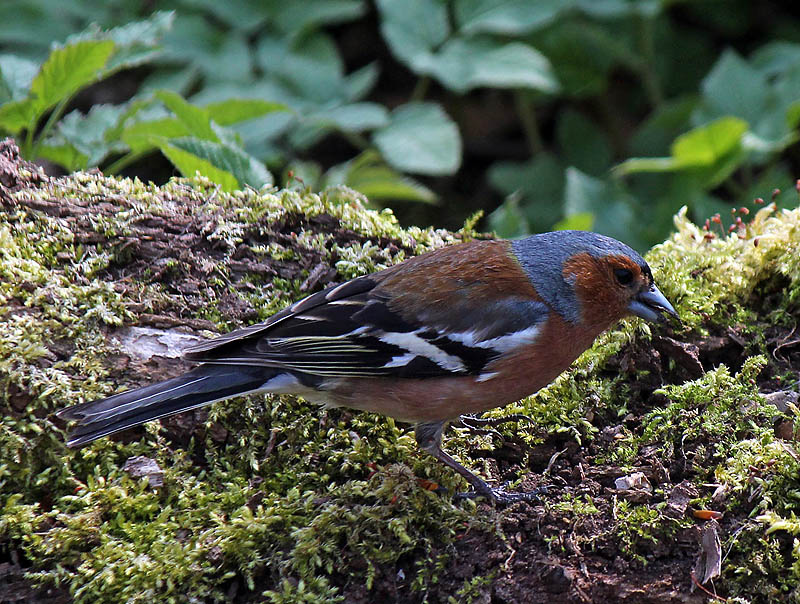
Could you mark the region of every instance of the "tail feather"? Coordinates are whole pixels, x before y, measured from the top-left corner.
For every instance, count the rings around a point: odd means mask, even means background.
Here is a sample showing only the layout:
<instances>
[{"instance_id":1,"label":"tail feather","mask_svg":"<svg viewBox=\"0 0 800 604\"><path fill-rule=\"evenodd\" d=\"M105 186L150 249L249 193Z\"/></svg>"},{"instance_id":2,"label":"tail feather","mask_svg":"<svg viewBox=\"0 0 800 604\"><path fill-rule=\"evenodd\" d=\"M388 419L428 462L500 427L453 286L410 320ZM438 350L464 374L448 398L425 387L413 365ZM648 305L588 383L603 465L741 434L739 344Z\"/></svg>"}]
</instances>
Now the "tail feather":
<instances>
[{"instance_id":1,"label":"tail feather","mask_svg":"<svg viewBox=\"0 0 800 604\"><path fill-rule=\"evenodd\" d=\"M266 383L277 374L279 370L261 367L204 364L176 378L95 401L79 404L59 411L57 415L64 420L78 422L68 436L67 445L71 447L79 446L100 438L146 422L210 404L216 401L264 389Z\"/></svg>"}]
</instances>

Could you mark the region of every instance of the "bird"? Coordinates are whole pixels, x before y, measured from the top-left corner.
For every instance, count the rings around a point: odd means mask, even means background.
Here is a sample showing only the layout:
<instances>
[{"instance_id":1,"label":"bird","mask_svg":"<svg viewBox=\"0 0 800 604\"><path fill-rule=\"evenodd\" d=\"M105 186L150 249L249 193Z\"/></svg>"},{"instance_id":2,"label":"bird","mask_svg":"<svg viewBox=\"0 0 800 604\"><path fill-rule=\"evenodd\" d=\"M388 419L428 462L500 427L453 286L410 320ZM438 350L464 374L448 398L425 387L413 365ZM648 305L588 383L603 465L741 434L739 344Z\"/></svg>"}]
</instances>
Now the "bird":
<instances>
[{"instance_id":1,"label":"bird","mask_svg":"<svg viewBox=\"0 0 800 604\"><path fill-rule=\"evenodd\" d=\"M176 378L61 409L56 415L75 424L67 439L68 447L77 447L137 425L227 399L253 393L292 394L326 407L342 407L381 414L413 425L418 447L461 475L472 486L471 496L484 497L496 504L517 501L529 495L491 486L442 450L442 435L448 423L520 400L548 385L594 342L598 335L630 314L654 323L678 314L656 285L649 264L631 247L615 239L594 232L566 230L542 233L515 240L473 240L427 252L379 271L332 286L297 301L265 321L187 347L182 357L199 365Z\"/></svg>"}]
</instances>

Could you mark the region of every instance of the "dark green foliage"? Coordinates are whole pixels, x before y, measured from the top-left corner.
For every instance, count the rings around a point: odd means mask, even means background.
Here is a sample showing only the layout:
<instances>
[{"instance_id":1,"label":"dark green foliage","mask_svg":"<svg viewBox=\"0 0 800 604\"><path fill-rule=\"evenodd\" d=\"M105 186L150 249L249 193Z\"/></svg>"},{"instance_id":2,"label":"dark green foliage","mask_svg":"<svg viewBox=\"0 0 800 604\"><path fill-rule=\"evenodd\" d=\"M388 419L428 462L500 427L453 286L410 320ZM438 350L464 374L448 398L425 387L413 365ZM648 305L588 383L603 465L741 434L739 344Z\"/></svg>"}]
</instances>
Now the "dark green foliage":
<instances>
[{"instance_id":1,"label":"dark green foliage","mask_svg":"<svg viewBox=\"0 0 800 604\"><path fill-rule=\"evenodd\" d=\"M457 225L476 209L497 207L497 192L507 198L489 217L489 226L504 237L559 228L589 228L622 238L641 250L665 237L673 213L684 204L697 222L731 204L741 205L776 188L788 190L799 167L792 151L800 121L800 49L796 16L779 12L766 23L754 5L744 2L501 2L497 0L416 0L412 2L337 0L204 2L177 0L158 4L165 12L147 15L145 3L83 0L8 0L0 8L0 130L22 137L25 156L44 158L72 170L98 166L112 174L159 150L185 176L200 171L229 191L247 185L287 184L295 177L315 189L344 183L368 194L373 202L443 200L444 210L420 209L413 215L441 223L437 211ZM132 67L140 68L131 79L138 88L108 104L75 107L75 94L95 82ZM491 162L476 149L492 148ZM51 40L64 45L50 51Z\"/></svg>"}]
</instances>

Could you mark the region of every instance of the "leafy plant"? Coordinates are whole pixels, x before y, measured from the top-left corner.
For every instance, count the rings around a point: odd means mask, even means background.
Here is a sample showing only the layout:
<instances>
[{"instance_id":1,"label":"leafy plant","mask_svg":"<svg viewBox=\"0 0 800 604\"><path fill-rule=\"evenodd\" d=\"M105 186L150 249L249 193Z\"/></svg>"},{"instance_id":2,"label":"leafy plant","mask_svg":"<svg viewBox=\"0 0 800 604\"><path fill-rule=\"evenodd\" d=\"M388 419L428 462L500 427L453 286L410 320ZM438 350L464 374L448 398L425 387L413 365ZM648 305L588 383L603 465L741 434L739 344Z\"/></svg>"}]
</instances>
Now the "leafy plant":
<instances>
[{"instance_id":1,"label":"leafy plant","mask_svg":"<svg viewBox=\"0 0 800 604\"><path fill-rule=\"evenodd\" d=\"M799 168L794 150L800 118L800 50L795 17L787 11L768 23L750 3L627 1L503 2L499 0L376 0L304 0L287 4L279 2L169 0L158 5L176 12L147 15L148 4L113 0L6 0L0 10L0 110L0 129L23 138L24 151L72 169L100 166L105 172L143 170L142 159L160 152L186 175L201 170L227 188L295 179L312 188L348 184L386 205L402 199L442 204L403 209L409 221L456 225L478 210L496 208L487 225L506 237L554 228L591 228L622 238L641 249L664 237L675 211L685 203L696 220L777 190L790 191ZM98 104L80 90L131 65L139 68L124 80L133 92ZM57 57L75 60L65 86L38 96L46 73L56 76ZM114 58L136 44L139 59ZM49 40L66 40L51 60ZM100 45L115 44L107 59Z\"/></svg>"}]
</instances>

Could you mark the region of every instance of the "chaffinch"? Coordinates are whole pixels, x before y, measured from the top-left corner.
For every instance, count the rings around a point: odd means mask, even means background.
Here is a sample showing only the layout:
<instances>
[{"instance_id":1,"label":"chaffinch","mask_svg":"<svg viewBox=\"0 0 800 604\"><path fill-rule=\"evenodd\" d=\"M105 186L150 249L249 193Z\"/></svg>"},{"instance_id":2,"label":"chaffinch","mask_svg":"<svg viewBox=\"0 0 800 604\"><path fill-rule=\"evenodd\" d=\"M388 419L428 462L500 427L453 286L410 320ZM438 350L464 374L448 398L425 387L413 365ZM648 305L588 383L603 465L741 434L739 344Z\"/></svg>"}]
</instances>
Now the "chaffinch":
<instances>
[{"instance_id":1,"label":"chaffinch","mask_svg":"<svg viewBox=\"0 0 800 604\"><path fill-rule=\"evenodd\" d=\"M190 347L184 357L201 365L170 380L61 410L58 416L78 423L68 438L68 446L77 446L149 421L247 393L291 393L325 406L339 406L379 413L414 424L418 446L464 476L476 493L496 501L511 501L524 495L495 490L440 449L442 433L448 421L510 403L540 390L565 370L607 328L630 313L649 321L660 320L664 311L677 317L677 313L655 285L649 266L636 251L614 239L587 231L557 231L517 240L473 241L433 251L370 275L360 277L304 298L265 321Z\"/></svg>"}]
</instances>

